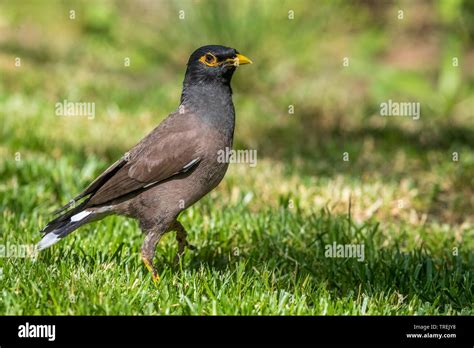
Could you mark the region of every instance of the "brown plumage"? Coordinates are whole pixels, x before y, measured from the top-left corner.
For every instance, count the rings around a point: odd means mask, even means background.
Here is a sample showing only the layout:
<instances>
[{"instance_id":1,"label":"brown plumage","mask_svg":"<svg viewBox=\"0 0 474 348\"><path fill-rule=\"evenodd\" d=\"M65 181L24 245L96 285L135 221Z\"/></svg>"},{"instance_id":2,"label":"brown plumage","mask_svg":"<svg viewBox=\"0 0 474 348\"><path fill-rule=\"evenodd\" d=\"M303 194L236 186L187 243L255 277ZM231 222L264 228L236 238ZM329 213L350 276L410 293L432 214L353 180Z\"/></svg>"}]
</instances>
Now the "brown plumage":
<instances>
[{"instance_id":1,"label":"brown plumage","mask_svg":"<svg viewBox=\"0 0 474 348\"><path fill-rule=\"evenodd\" d=\"M251 62L245 56L241 55L234 49L221 46L204 46L195 51L190 57L183 85L183 92L178 110L169 116L147 136L92 182L82 193L75 197L74 202L81 202L76 206L66 205L57 211L60 215L49 223L42 231L46 234L37 246L41 250L51 245L86 223L100 219L111 214L128 216L139 220L141 228L146 236L141 250L143 261L156 280L157 274L152 262L156 246L164 232L175 230L178 243L178 256L182 255L187 244L185 228L176 220L180 212L192 205L217 186L224 176L229 163L218 161L218 153L232 147L235 118L230 82L237 65Z\"/></svg>"}]
</instances>

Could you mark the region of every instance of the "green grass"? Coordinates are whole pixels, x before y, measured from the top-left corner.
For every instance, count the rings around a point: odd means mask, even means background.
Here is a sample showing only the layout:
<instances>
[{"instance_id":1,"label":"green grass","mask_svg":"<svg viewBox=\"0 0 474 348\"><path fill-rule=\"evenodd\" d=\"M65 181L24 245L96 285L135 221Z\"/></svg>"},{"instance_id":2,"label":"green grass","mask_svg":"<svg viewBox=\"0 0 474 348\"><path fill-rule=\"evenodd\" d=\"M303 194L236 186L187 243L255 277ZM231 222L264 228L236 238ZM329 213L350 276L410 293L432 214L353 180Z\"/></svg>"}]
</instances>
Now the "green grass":
<instances>
[{"instance_id":1,"label":"green grass","mask_svg":"<svg viewBox=\"0 0 474 348\"><path fill-rule=\"evenodd\" d=\"M135 221L114 216L80 229L35 258L0 257L0 314L193 314L336 315L473 314L474 224L474 75L470 69L474 50L469 1L383 3L336 1L321 1L315 9L312 1L280 2L272 0L231 2L215 1L169 1L141 3L97 1L51 2L48 7L34 1L3 1L0 8L0 246L34 245L40 238L39 230L49 221L50 213L75 195L177 107L186 58L200 44L219 43L235 46L256 63L239 69L232 84L237 115L235 147L258 150L258 165L253 169L244 164L232 164L223 182L215 191L182 214L180 218L197 250L188 252L178 267L172 263L178 247L172 234L166 235L158 246L155 260L162 280L155 286L141 261L139 253L143 237ZM389 99L422 103L421 120L379 117L379 104ZM54 104L64 99L97 103L95 119L55 117ZM325 257L326 244L364 244L365 259ZM401 6L406 12L406 20L398 21L395 15ZM67 18L71 7L78 11L75 22ZM455 69L449 63L453 55L462 63ZM350 67L342 68L342 57L351 58ZM131 57L132 66L124 68L123 57ZM288 10L295 10L296 20L287 20ZM15 56L23 59L21 68L14 67ZM177 18L181 8L187 13L184 22ZM288 105L294 105L295 114L288 114ZM459 161L452 161L453 152L459 153ZM351 160L342 160L346 151Z\"/></svg>"},{"instance_id":2,"label":"green grass","mask_svg":"<svg viewBox=\"0 0 474 348\"><path fill-rule=\"evenodd\" d=\"M197 251L189 252L179 267L174 267L172 262L176 246L173 238L169 236L160 248L157 261L162 280L155 286L141 263L138 253L141 239L135 224L116 218L107 220L94 228L86 228L64 243L44 253L36 260L9 260L3 266L6 270L0 310L7 314L294 314L383 314L472 314L472 280L468 272L472 261L464 250L456 258L449 250L458 243L447 235L445 228L419 228L415 232L424 242L421 248L408 232L390 231L397 237L383 248L384 238L376 223L349 226L347 218L343 216L331 216L323 211L307 217L283 208L257 215L249 214L243 206L233 206L224 212L213 209L211 200L206 200L201 209L202 215L193 210L183 217L184 224L190 228L193 241L199 246ZM341 243L364 243L367 251L365 263L349 259L332 259L324 257L323 246L334 241Z\"/></svg>"},{"instance_id":3,"label":"green grass","mask_svg":"<svg viewBox=\"0 0 474 348\"><path fill-rule=\"evenodd\" d=\"M303 209L296 202L292 209L283 195L277 206L252 213L249 207L256 198L244 186L232 203L224 189L216 192L182 215L181 220L190 232L190 241L199 247L196 251L188 251L179 267L172 264L177 247L173 235L167 235L159 246L156 261L161 277L159 284L155 285L142 264L139 255L142 236L135 221L113 217L83 228L36 258L0 258L0 267L3 271L0 312L6 314L304 314L398 314L472 314L472 273L474 239L471 232L453 229L446 225L431 224L417 227L407 224L382 229L377 221L355 223L347 214L333 215L325 209L312 211ZM78 176L72 165L63 160L55 162L44 158L21 162L21 176L5 199L9 207L3 211L1 231L10 231L5 243L29 244L38 239L37 229L47 221L48 199L54 200L53 187L62 195L72 184L73 178ZM342 244L352 243L365 244L365 261L325 257L324 246L335 242ZM238 170L231 168L230 179L235 181ZM459 247L458 256L453 255L453 247ZM25 185L30 179L37 185Z\"/></svg>"}]
</instances>

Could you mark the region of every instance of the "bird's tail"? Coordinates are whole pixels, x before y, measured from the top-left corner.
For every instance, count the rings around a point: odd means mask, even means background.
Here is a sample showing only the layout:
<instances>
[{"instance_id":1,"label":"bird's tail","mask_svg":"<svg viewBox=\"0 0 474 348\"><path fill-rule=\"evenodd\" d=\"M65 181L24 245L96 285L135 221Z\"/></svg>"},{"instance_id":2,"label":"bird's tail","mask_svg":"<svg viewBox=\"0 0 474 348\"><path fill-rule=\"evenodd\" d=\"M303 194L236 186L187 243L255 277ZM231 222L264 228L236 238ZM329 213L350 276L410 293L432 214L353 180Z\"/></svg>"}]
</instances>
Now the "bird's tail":
<instances>
[{"instance_id":1,"label":"bird's tail","mask_svg":"<svg viewBox=\"0 0 474 348\"><path fill-rule=\"evenodd\" d=\"M37 245L37 250L40 251L54 244L81 226L91 221L96 217L96 213L91 209L84 209L84 205L88 202L84 202L84 203L75 208L70 210L51 221L40 231L44 234L42 239Z\"/></svg>"}]
</instances>

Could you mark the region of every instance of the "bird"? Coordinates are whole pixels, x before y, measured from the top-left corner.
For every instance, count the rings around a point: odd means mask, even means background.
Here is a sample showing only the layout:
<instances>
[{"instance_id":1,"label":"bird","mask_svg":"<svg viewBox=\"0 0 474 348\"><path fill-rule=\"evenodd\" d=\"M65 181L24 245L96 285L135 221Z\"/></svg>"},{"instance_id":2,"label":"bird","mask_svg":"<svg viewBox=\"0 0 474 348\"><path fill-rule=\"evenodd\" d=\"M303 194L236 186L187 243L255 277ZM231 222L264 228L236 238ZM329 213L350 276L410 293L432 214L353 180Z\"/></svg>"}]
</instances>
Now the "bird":
<instances>
[{"instance_id":1,"label":"bird","mask_svg":"<svg viewBox=\"0 0 474 348\"><path fill-rule=\"evenodd\" d=\"M220 45L206 45L195 50L189 57L183 83L179 106L146 136L88 185L84 190L68 203L54 212L55 218L42 229L43 236L36 246L37 252L54 244L82 226L110 215L117 215L136 219L145 237L141 249L141 259L155 282L159 280L159 275L153 261L158 243L165 233L175 231L178 245L177 258L182 258L186 248L194 248L187 240L187 231L178 220L180 213L194 204L216 187L224 177L229 163L217 155L232 147L235 124L235 110L232 98L231 79L238 66L253 63L250 59L233 48Z\"/></svg>"}]
</instances>

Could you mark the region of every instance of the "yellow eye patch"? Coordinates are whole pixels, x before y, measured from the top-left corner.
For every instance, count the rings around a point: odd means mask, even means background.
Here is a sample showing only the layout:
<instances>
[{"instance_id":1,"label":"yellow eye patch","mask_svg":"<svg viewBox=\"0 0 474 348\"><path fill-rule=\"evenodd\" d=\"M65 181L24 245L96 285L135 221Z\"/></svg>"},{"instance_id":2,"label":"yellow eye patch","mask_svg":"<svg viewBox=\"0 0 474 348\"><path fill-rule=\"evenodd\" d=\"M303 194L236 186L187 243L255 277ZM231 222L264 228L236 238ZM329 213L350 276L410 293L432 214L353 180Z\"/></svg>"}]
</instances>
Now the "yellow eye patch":
<instances>
[{"instance_id":1,"label":"yellow eye patch","mask_svg":"<svg viewBox=\"0 0 474 348\"><path fill-rule=\"evenodd\" d=\"M206 53L206 54L200 57L199 60L200 61L208 66L212 66L211 67L219 65L219 64L216 57L211 53Z\"/></svg>"}]
</instances>

